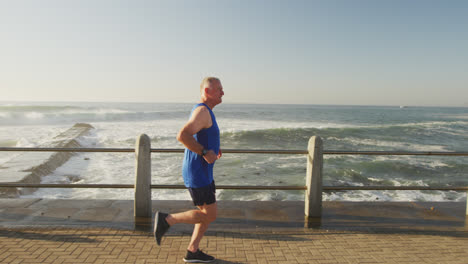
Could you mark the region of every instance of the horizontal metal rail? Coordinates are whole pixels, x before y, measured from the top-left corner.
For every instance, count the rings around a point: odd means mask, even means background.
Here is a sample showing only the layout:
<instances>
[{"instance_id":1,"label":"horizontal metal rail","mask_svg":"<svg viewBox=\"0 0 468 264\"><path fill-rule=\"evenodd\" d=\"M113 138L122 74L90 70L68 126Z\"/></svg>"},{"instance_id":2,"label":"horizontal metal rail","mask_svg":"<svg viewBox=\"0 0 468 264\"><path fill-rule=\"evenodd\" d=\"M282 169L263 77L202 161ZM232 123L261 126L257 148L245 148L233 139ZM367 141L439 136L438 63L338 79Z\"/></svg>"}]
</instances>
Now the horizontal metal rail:
<instances>
[{"instance_id":1,"label":"horizontal metal rail","mask_svg":"<svg viewBox=\"0 0 468 264\"><path fill-rule=\"evenodd\" d=\"M468 152L415 152L393 151L349 151L329 150L324 150L323 153L325 155L399 155L422 156L468 156Z\"/></svg>"},{"instance_id":2,"label":"horizontal metal rail","mask_svg":"<svg viewBox=\"0 0 468 264\"><path fill-rule=\"evenodd\" d=\"M299 154L304 155L308 154L308 151L304 150L274 150L256 149L258 150L252 149L222 149L222 153L232 153L237 154L235 153L248 154ZM186 150L184 149L151 149L151 152L166 153L182 153Z\"/></svg>"},{"instance_id":3,"label":"horizontal metal rail","mask_svg":"<svg viewBox=\"0 0 468 264\"><path fill-rule=\"evenodd\" d=\"M131 152L135 153L135 149L131 148L38 148L16 147L0 147L0 151L8 151L29 152Z\"/></svg>"},{"instance_id":4,"label":"horizontal metal rail","mask_svg":"<svg viewBox=\"0 0 468 264\"><path fill-rule=\"evenodd\" d=\"M0 151L4 151L33 152L131 152L135 153L135 149L131 148L37 148L15 147L0 147ZM303 150L267 150L229 149L223 149L222 152L225 153L233 153L256 154L302 154L304 155L309 153ZM152 148L150 152L157 153L184 153L185 149L156 149Z\"/></svg>"},{"instance_id":5,"label":"horizontal metal rail","mask_svg":"<svg viewBox=\"0 0 468 264\"><path fill-rule=\"evenodd\" d=\"M245 186L223 185L218 185L217 184L216 189L238 190L305 190L308 188L305 186L252 186L254 185L249 186ZM151 185L152 190L153 189L186 189L188 188L183 185Z\"/></svg>"},{"instance_id":6,"label":"horizontal metal rail","mask_svg":"<svg viewBox=\"0 0 468 264\"><path fill-rule=\"evenodd\" d=\"M342 191L365 190L395 190L400 191L407 190L416 191L414 190L425 191L468 191L468 187L443 187L415 186L323 186L323 191Z\"/></svg>"},{"instance_id":7,"label":"horizontal metal rail","mask_svg":"<svg viewBox=\"0 0 468 264\"><path fill-rule=\"evenodd\" d=\"M12 187L17 188L114 188L121 189L130 188L134 188L134 184L38 184L16 183L0 183L0 187L4 187L8 188ZM243 190L306 190L306 186L245 186L223 185L219 185L215 187L218 189ZM151 189L186 189L185 185L151 185Z\"/></svg>"},{"instance_id":8,"label":"horizontal metal rail","mask_svg":"<svg viewBox=\"0 0 468 264\"><path fill-rule=\"evenodd\" d=\"M120 189L130 188L134 188L134 185L130 184L34 184L14 183L0 183L0 187L13 188L95 188L99 189L103 188Z\"/></svg>"},{"instance_id":9,"label":"horizontal metal rail","mask_svg":"<svg viewBox=\"0 0 468 264\"><path fill-rule=\"evenodd\" d=\"M468 191L468 187L445 187L413 186L323 186L323 191L341 191L364 190L408 190L431 191ZM134 188L134 184L38 184L16 183L0 183L0 187L4 187L9 188L9 187L22 188L115 188L117 189ZM217 185L216 189L239 190L307 190L306 186L245 186L223 185ZM151 185L151 189L186 189L185 185Z\"/></svg>"},{"instance_id":10,"label":"horizontal metal rail","mask_svg":"<svg viewBox=\"0 0 468 264\"><path fill-rule=\"evenodd\" d=\"M393 151L351 151L329 150L324 150L323 155L404 155L427 156L468 156L468 152L415 152ZM27 152L31 151L38 152L128 152L135 152L135 149L131 148L37 148L15 147L0 147L0 151L10 151ZM256 149L223 149L222 152L225 153L259 154L299 154L304 155L308 154L308 150L278 150ZM185 149L170 149L152 148L150 152L157 153L183 153Z\"/></svg>"},{"instance_id":11,"label":"horizontal metal rail","mask_svg":"<svg viewBox=\"0 0 468 264\"><path fill-rule=\"evenodd\" d=\"M417 186L323 186L323 191L342 191L365 190L404 190L437 191L468 191L468 187L439 187ZM325 155L405 155L428 156L468 156L468 152L413 152L391 151L349 151L329 150L322 153ZM134 184L39 184L17 183L0 183L0 187L7 188L111 188L115 189L134 188ZM136 149L130 148L29 148L7 147L0 147L0 151L21 151L25 152L29 151L44 152L119 152L134 153ZM223 153L261 154L298 154L305 155L309 152L305 150L291 150L239 149L222 149ZM245 186L223 185L218 185L216 189L241 190L306 190L307 186ZM186 189L185 185L151 185L151 189ZM150 149L154 153L183 153L185 149Z\"/></svg>"}]
</instances>

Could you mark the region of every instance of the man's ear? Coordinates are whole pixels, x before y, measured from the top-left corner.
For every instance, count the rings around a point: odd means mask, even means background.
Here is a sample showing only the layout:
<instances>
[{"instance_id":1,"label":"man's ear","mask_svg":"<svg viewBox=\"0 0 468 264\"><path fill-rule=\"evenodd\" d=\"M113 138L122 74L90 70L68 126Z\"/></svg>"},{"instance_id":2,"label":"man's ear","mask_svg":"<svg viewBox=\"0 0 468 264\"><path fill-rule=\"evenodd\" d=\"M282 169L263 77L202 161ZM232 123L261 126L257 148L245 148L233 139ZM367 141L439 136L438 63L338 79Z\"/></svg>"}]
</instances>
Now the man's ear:
<instances>
[{"instance_id":1,"label":"man's ear","mask_svg":"<svg viewBox=\"0 0 468 264\"><path fill-rule=\"evenodd\" d=\"M210 95L210 91L211 92L209 87L208 87L204 88L205 95L206 94Z\"/></svg>"}]
</instances>

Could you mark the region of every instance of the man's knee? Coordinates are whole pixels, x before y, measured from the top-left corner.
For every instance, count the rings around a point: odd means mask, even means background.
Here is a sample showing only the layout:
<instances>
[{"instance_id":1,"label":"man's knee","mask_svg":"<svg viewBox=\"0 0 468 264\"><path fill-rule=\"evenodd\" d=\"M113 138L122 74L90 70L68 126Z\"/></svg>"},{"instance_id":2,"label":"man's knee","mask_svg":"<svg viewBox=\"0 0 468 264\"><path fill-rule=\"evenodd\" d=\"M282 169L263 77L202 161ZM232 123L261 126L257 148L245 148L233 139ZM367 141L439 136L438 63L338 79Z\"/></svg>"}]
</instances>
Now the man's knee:
<instances>
[{"instance_id":1,"label":"man's knee","mask_svg":"<svg viewBox=\"0 0 468 264\"><path fill-rule=\"evenodd\" d=\"M217 217L217 212L215 211L216 212L211 212L207 214L207 222L210 223L215 221Z\"/></svg>"},{"instance_id":2,"label":"man's knee","mask_svg":"<svg viewBox=\"0 0 468 264\"><path fill-rule=\"evenodd\" d=\"M217 216L217 205L215 204L209 204L211 205L207 205L200 207L201 213L202 211L204 215L204 217L205 215L203 223L204 222L208 224L216 220Z\"/></svg>"}]
</instances>

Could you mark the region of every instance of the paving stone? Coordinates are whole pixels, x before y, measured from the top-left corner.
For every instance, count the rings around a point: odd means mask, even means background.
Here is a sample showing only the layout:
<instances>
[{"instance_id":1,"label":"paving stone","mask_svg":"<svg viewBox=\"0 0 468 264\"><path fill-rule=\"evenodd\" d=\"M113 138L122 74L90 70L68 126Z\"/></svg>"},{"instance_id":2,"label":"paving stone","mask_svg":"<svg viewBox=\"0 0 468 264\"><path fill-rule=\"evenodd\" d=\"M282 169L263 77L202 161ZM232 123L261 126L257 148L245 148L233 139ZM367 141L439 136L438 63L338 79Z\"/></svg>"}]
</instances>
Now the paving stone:
<instances>
[{"instance_id":1,"label":"paving stone","mask_svg":"<svg viewBox=\"0 0 468 264\"><path fill-rule=\"evenodd\" d=\"M432 215L428 209L434 203L362 203L334 202L324 203L324 213L320 227L305 229L303 221L303 204L299 202L245 202L225 201L220 203L220 217L210 227L202 241L201 248L219 259L218 263L228 264L253 263L460 263L468 263L468 222L464 214L465 203L437 203L438 215ZM182 263L193 227L189 225L182 225L171 228L163 240L162 246L155 245L154 238L149 230L135 228L131 201L80 201L12 200L14 206L0 208L0 263ZM180 212L191 206L190 202L176 202L158 201L153 203L153 207L169 212ZM151 220L145 226L151 228Z\"/></svg>"},{"instance_id":2,"label":"paving stone","mask_svg":"<svg viewBox=\"0 0 468 264\"><path fill-rule=\"evenodd\" d=\"M271 234L263 232L254 234L240 232L236 234L216 232L204 238L205 251L219 258L218 263L383 263L467 263L468 256L468 232L455 234L450 233L428 234L381 233L357 231L351 232L335 232L331 234L323 230L304 230L300 233L296 232L294 236L286 232ZM181 263L189 240L189 235L174 234L166 236L161 247L156 246L150 233L137 233L131 230L117 230L109 228L69 229L60 229L34 228L20 228L0 229L2 236L0 243L0 259L2 263ZM231 235L241 239L234 244ZM93 238L87 240L82 238Z\"/></svg>"}]
</instances>

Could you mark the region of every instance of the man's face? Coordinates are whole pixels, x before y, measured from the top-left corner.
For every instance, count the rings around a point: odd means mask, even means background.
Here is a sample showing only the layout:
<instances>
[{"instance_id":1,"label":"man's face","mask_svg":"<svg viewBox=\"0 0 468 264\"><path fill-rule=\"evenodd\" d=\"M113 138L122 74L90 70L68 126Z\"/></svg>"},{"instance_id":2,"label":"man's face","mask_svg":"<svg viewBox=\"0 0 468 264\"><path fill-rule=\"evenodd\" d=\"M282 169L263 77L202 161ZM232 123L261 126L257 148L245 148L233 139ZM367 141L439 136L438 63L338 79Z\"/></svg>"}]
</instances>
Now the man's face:
<instances>
[{"instance_id":1,"label":"man's face","mask_svg":"<svg viewBox=\"0 0 468 264\"><path fill-rule=\"evenodd\" d=\"M211 98L218 104L222 102L222 97L224 94L223 88L220 82L218 81L214 81L216 82L212 83L212 86L209 92Z\"/></svg>"}]
</instances>

